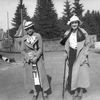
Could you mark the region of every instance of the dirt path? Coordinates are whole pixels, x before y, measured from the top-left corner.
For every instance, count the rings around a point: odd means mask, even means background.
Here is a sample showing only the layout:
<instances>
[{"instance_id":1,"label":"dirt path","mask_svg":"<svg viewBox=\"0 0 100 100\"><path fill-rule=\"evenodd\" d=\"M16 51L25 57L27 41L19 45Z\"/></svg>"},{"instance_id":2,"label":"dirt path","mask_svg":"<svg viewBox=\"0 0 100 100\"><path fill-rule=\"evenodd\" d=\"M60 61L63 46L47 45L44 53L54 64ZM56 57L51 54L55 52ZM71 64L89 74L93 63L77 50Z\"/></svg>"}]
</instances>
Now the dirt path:
<instances>
[{"instance_id":1,"label":"dirt path","mask_svg":"<svg viewBox=\"0 0 100 100\"><path fill-rule=\"evenodd\" d=\"M8 65L1 62L0 63L0 100L32 100L32 95L26 93L24 85L24 76L23 69L22 65L17 65L13 64L12 66L8 64ZM62 86L63 68L64 56L64 52L47 52L49 53L45 53L45 65L47 72L52 78L52 84L51 82L52 88L52 93L49 97L49 100L61 100ZM90 61L91 68L90 69L90 77L91 85L86 95L84 95L82 100L100 100L100 54L92 53L91 53L89 57L90 58L89 62ZM66 91L65 96L65 100L71 100L72 98ZM16 60L20 61L21 57L21 56L17 54L12 56L16 57ZM40 95L38 100L43 100L41 94ZM5 69L6 70L1 70L1 69ZM7 56L9 56L8 54ZM11 55L10 56L11 58Z\"/></svg>"}]
</instances>

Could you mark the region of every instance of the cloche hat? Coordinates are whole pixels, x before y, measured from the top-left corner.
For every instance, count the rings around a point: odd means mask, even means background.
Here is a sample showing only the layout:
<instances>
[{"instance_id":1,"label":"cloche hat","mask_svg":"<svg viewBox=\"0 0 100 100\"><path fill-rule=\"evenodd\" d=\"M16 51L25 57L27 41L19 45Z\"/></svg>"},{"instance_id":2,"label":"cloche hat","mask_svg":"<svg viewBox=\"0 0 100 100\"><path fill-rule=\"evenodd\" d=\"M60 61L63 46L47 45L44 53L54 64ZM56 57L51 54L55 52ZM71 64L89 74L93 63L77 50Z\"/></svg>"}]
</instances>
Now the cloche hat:
<instances>
[{"instance_id":1,"label":"cloche hat","mask_svg":"<svg viewBox=\"0 0 100 100\"><path fill-rule=\"evenodd\" d=\"M26 30L34 26L34 24L30 21L29 21L25 23L25 25L24 29Z\"/></svg>"},{"instance_id":2,"label":"cloche hat","mask_svg":"<svg viewBox=\"0 0 100 100\"><path fill-rule=\"evenodd\" d=\"M72 22L77 21L80 23L78 24L82 24L82 23L79 18L75 15L73 15L68 22L67 25L70 25Z\"/></svg>"}]
</instances>

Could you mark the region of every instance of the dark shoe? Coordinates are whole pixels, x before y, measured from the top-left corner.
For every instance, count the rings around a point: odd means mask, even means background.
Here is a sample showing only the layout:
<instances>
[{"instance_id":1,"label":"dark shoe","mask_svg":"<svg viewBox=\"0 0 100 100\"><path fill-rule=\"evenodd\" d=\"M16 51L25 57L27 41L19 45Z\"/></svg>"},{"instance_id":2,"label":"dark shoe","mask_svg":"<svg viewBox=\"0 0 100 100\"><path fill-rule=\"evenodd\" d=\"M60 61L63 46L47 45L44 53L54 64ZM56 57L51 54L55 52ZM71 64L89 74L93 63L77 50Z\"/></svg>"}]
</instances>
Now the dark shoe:
<instances>
[{"instance_id":1,"label":"dark shoe","mask_svg":"<svg viewBox=\"0 0 100 100\"><path fill-rule=\"evenodd\" d=\"M34 94L34 90L30 90L29 93L30 94Z\"/></svg>"},{"instance_id":2,"label":"dark shoe","mask_svg":"<svg viewBox=\"0 0 100 100\"><path fill-rule=\"evenodd\" d=\"M73 95L73 100L77 100L78 94L78 92L76 90L75 93Z\"/></svg>"},{"instance_id":3,"label":"dark shoe","mask_svg":"<svg viewBox=\"0 0 100 100\"><path fill-rule=\"evenodd\" d=\"M34 95L32 99L33 100L37 100L37 97Z\"/></svg>"},{"instance_id":4,"label":"dark shoe","mask_svg":"<svg viewBox=\"0 0 100 100\"><path fill-rule=\"evenodd\" d=\"M48 96L44 96L44 100L49 100Z\"/></svg>"},{"instance_id":5,"label":"dark shoe","mask_svg":"<svg viewBox=\"0 0 100 100\"><path fill-rule=\"evenodd\" d=\"M47 93L44 93L43 96L44 100L49 100Z\"/></svg>"},{"instance_id":6,"label":"dark shoe","mask_svg":"<svg viewBox=\"0 0 100 100\"><path fill-rule=\"evenodd\" d=\"M37 100L39 93L34 93L33 96L32 100Z\"/></svg>"}]
</instances>

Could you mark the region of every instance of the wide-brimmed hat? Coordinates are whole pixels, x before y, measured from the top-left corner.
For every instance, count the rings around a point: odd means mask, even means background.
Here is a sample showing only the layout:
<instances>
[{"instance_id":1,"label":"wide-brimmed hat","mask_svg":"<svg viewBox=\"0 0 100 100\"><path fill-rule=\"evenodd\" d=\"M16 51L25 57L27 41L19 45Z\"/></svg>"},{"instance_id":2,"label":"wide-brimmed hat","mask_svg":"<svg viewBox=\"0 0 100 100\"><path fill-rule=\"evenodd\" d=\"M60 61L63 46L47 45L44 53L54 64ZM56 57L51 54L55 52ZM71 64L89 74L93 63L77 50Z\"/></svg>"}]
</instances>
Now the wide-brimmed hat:
<instances>
[{"instance_id":1,"label":"wide-brimmed hat","mask_svg":"<svg viewBox=\"0 0 100 100\"><path fill-rule=\"evenodd\" d=\"M29 21L25 23L25 25L24 29L26 30L31 28L35 25L30 21Z\"/></svg>"},{"instance_id":2,"label":"wide-brimmed hat","mask_svg":"<svg viewBox=\"0 0 100 100\"><path fill-rule=\"evenodd\" d=\"M68 22L67 25L70 25L72 22L77 21L80 23L78 24L82 24L82 23L79 18L75 15L73 15Z\"/></svg>"}]
</instances>

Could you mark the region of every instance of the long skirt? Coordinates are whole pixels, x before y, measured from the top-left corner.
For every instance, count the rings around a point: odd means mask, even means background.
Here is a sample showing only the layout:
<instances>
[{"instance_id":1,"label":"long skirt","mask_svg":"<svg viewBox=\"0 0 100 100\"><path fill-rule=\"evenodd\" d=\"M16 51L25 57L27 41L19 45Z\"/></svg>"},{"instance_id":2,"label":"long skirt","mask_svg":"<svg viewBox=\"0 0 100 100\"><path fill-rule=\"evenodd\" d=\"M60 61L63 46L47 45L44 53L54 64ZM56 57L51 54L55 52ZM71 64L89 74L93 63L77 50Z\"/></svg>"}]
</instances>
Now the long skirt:
<instances>
[{"instance_id":1,"label":"long skirt","mask_svg":"<svg viewBox=\"0 0 100 100\"><path fill-rule=\"evenodd\" d=\"M69 66L68 64L69 68L68 78L67 81L68 81L67 88L70 93L74 92L72 91L71 90L71 83L72 73L73 65L76 59L77 49L74 49L70 47L69 52Z\"/></svg>"}]
</instances>

